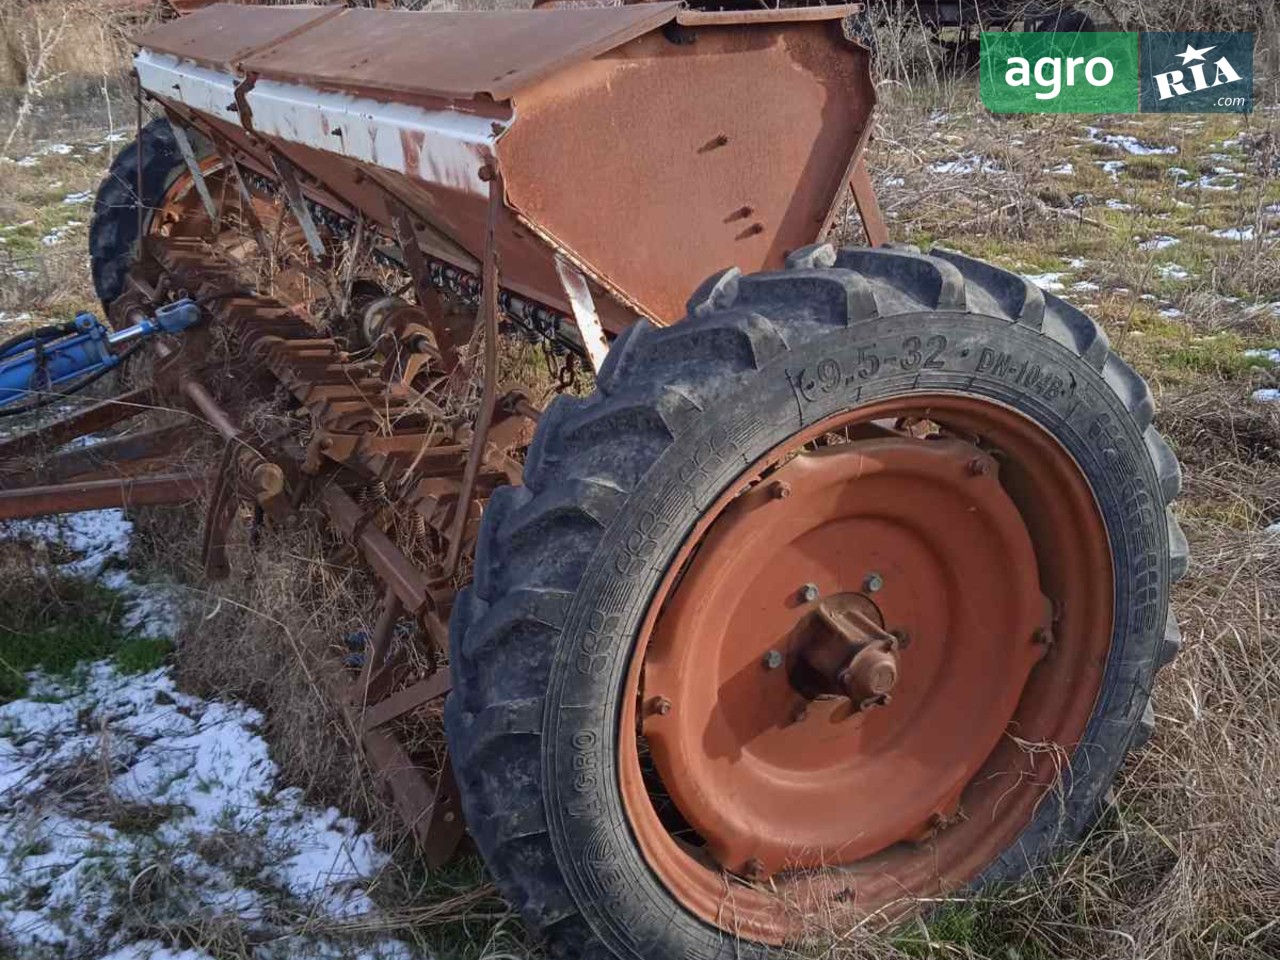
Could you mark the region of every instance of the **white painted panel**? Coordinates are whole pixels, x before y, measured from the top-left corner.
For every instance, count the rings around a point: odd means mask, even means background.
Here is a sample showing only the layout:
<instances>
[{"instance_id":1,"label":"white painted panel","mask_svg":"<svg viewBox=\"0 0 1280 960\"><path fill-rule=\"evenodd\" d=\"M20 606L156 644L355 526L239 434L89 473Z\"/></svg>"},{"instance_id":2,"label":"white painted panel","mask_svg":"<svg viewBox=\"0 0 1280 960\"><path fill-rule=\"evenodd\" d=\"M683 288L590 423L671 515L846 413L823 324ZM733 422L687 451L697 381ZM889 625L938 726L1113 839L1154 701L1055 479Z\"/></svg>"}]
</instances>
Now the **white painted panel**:
<instances>
[{"instance_id":1,"label":"white painted panel","mask_svg":"<svg viewBox=\"0 0 1280 960\"><path fill-rule=\"evenodd\" d=\"M488 186L479 176L480 167L490 158L498 135L492 119L455 111L427 109L413 105L389 103L264 79L257 82L246 95L254 129L263 135L345 156L455 190L487 196ZM143 50L135 59L143 87L160 96L170 98L211 116L240 123L233 101L237 78L171 56Z\"/></svg>"}]
</instances>

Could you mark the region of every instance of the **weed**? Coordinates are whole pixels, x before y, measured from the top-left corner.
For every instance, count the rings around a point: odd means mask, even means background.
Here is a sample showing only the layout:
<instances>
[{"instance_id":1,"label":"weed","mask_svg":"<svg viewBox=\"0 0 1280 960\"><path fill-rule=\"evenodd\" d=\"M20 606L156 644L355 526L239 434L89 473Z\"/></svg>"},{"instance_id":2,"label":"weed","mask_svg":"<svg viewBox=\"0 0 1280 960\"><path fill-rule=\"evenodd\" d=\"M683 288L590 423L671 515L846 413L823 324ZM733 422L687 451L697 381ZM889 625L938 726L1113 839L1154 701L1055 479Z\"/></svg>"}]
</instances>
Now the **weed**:
<instances>
[{"instance_id":1,"label":"weed","mask_svg":"<svg viewBox=\"0 0 1280 960\"><path fill-rule=\"evenodd\" d=\"M68 677L80 663L110 655L118 647L121 633L119 599L116 594L95 584L54 574L31 580L7 580L0 588L0 606L5 612L0 627L0 703L23 696L27 690L26 673L38 669L53 675Z\"/></svg>"},{"instance_id":2,"label":"weed","mask_svg":"<svg viewBox=\"0 0 1280 960\"><path fill-rule=\"evenodd\" d=\"M128 674L143 673L157 669L165 664L173 650L173 645L170 640L162 638L136 637L120 642L111 657L121 671Z\"/></svg>"}]
</instances>

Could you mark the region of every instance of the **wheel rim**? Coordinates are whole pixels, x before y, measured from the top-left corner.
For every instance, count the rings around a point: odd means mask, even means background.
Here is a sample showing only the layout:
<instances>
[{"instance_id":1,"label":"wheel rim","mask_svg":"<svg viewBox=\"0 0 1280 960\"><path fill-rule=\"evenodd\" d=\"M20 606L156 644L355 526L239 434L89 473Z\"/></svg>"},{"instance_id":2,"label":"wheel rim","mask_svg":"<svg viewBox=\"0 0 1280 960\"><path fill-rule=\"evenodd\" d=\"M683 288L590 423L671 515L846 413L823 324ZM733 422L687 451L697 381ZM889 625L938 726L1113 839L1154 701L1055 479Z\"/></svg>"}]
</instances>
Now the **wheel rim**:
<instances>
[{"instance_id":1,"label":"wheel rim","mask_svg":"<svg viewBox=\"0 0 1280 960\"><path fill-rule=\"evenodd\" d=\"M147 233L152 236L174 237L181 236L200 236L208 233L210 223L208 214L189 169L183 166L166 189L164 196L150 216ZM220 158L208 157L200 163L201 172L211 196L220 208L224 207L228 198L233 196L238 206L239 199L231 184L228 172Z\"/></svg>"},{"instance_id":2,"label":"wheel rim","mask_svg":"<svg viewBox=\"0 0 1280 960\"><path fill-rule=\"evenodd\" d=\"M691 912L742 937L774 943L803 934L807 915L829 916L833 908L891 916L908 909L912 899L965 885L1014 841L1083 735L1101 684L1111 633L1112 575L1105 528L1085 477L1065 450L1040 427L1007 407L970 397L934 395L887 402L822 422L764 455L703 515L651 602L632 661L621 727L620 777L625 809L642 853L664 885Z\"/></svg>"},{"instance_id":3,"label":"wheel rim","mask_svg":"<svg viewBox=\"0 0 1280 960\"><path fill-rule=\"evenodd\" d=\"M201 172L220 217L216 231L190 171L185 166L178 169L146 223L146 235L154 240L200 239L209 243L227 263L237 265L247 286L274 297L306 315L316 300L326 298L331 294L311 268L315 261L301 228L280 199L263 192L257 180L246 172L241 173L270 256L264 256L255 236L251 220L231 169L216 155L200 161ZM325 225L319 224L320 233L325 236Z\"/></svg>"}]
</instances>

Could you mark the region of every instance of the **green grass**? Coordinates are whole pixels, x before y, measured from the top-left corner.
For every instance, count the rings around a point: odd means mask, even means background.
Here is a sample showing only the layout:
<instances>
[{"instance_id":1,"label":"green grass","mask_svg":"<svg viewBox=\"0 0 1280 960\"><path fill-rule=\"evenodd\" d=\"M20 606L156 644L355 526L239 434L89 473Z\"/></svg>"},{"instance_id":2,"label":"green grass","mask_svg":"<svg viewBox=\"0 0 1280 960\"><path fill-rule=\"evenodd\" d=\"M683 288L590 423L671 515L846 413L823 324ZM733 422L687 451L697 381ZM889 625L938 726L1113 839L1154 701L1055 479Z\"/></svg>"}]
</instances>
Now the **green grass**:
<instances>
[{"instance_id":1,"label":"green grass","mask_svg":"<svg viewBox=\"0 0 1280 960\"><path fill-rule=\"evenodd\" d=\"M112 658L122 672L130 674L145 673L162 667L173 649L171 641L165 638L150 638L140 637L121 641Z\"/></svg>"},{"instance_id":2,"label":"green grass","mask_svg":"<svg viewBox=\"0 0 1280 960\"><path fill-rule=\"evenodd\" d=\"M172 648L169 640L128 637L121 623L122 606L120 596L100 585L54 574L36 579L10 578L0 598L0 608L6 612L0 623L0 704L25 696L28 690L26 674L36 670L58 677L71 677L79 664L110 657L127 673L145 672L161 665Z\"/></svg>"},{"instance_id":3,"label":"green grass","mask_svg":"<svg viewBox=\"0 0 1280 960\"><path fill-rule=\"evenodd\" d=\"M957 904L943 908L925 920L905 928L892 938L893 945L907 955L925 960L947 957L982 958L986 960L1057 960L1056 950L1036 936L1034 929L1010 922L1012 918L1002 915L1009 910L1008 904L998 897L989 902Z\"/></svg>"},{"instance_id":4,"label":"green grass","mask_svg":"<svg viewBox=\"0 0 1280 960\"><path fill-rule=\"evenodd\" d=\"M1247 376L1256 368L1268 368L1274 365L1265 357L1246 356L1235 337L1222 336L1188 343L1157 353L1162 367L1172 370L1214 376L1221 379L1236 379Z\"/></svg>"}]
</instances>

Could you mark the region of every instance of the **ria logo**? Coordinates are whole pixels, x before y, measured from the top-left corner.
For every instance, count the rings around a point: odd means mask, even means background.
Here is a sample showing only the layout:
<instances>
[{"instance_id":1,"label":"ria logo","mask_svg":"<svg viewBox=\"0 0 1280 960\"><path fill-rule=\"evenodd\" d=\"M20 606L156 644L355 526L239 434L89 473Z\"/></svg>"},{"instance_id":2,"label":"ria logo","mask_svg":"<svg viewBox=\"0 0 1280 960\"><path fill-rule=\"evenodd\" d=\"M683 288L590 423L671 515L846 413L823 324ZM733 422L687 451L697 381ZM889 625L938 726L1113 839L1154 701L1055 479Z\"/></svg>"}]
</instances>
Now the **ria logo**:
<instances>
[{"instance_id":1,"label":"ria logo","mask_svg":"<svg viewBox=\"0 0 1280 960\"><path fill-rule=\"evenodd\" d=\"M1087 33L1004 31L982 31L980 39L980 91L983 103L994 113L1118 113L1151 112L1164 113L1251 112L1253 103L1254 34L1250 33L1200 32L1095 32Z\"/></svg>"},{"instance_id":2,"label":"ria logo","mask_svg":"<svg viewBox=\"0 0 1280 960\"><path fill-rule=\"evenodd\" d=\"M1189 33L1143 33L1141 40L1141 109L1145 112L1247 112L1252 110L1254 37L1252 33L1193 32Z\"/></svg>"},{"instance_id":3,"label":"ria logo","mask_svg":"<svg viewBox=\"0 0 1280 960\"><path fill-rule=\"evenodd\" d=\"M1196 49L1189 43L1185 51L1177 55L1185 69L1175 69L1154 76L1161 101L1176 96L1186 96L1195 91L1202 91L1228 83L1240 82L1242 78L1225 55L1214 61L1206 61L1206 54L1217 49L1217 45ZM1206 68L1211 62L1214 69L1214 76L1211 82L1206 75Z\"/></svg>"}]
</instances>

